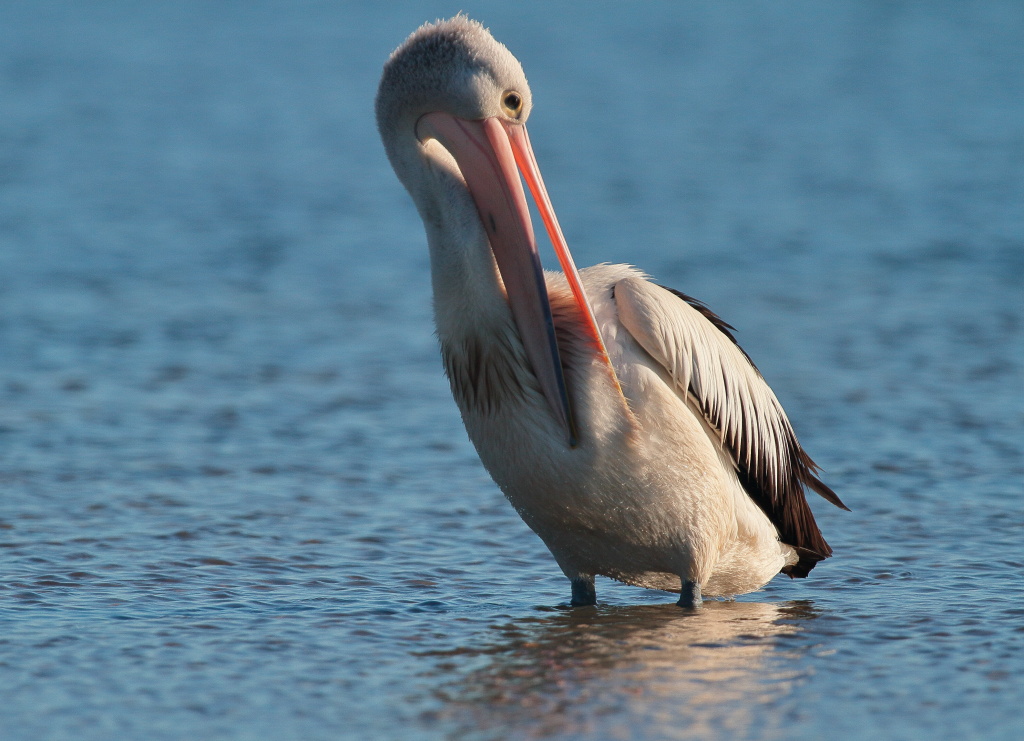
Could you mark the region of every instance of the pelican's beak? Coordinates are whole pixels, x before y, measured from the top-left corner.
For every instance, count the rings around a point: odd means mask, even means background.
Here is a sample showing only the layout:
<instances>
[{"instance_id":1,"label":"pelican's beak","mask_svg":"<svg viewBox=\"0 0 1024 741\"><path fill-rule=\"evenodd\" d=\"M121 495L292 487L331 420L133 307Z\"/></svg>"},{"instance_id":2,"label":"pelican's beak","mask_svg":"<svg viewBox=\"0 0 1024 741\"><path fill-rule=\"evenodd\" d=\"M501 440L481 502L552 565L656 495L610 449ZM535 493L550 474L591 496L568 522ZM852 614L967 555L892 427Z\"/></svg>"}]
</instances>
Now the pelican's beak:
<instances>
[{"instance_id":1,"label":"pelican's beak","mask_svg":"<svg viewBox=\"0 0 1024 741\"><path fill-rule=\"evenodd\" d=\"M530 190L568 281L584 322L584 329L613 378L614 374L591 308L547 194L524 126L495 118L470 121L439 112L422 116L417 125L417 135L421 141L430 138L438 140L454 157L474 200L494 254L516 325L535 375L556 419L566 432L570 447L578 444L577 431L558 348L546 285L524 190L518 174L520 170Z\"/></svg>"}]
</instances>

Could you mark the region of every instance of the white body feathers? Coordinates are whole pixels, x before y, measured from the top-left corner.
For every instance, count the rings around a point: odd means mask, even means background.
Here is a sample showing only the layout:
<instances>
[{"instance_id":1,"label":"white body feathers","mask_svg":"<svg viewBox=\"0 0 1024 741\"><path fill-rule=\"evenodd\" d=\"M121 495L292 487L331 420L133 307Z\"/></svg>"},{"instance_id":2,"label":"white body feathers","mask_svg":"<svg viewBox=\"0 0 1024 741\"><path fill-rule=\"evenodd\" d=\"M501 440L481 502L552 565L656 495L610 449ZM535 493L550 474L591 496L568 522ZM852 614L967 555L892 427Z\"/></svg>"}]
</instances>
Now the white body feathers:
<instances>
[{"instance_id":1,"label":"white body feathers","mask_svg":"<svg viewBox=\"0 0 1024 741\"><path fill-rule=\"evenodd\" d=\"M581 445L571 450L560 438L540 391L526 373L516 382L522 392L502 398L500 410L487 409L453 387L466 427L487 469L528 525L543 539L567 577L604 575L642 587L679 592L681 577L700 584L705 596L733 595L758 589L797 557L792 548L779 542L776 528L743 489L730 454L686 390L688 377L709 373L710 362L726 361L725 376L745 376L750 394L758 400L775 397L731 341L697 311L629 266L603 264L581 272L611 359L632 414L627 418L612 401L614 391L597 363L570 363L568 379L581 426ZM558 309L569 304L562 274L548 274L548 290L559 322ZM504 328L491 327L484 336L505 335L504 345L516 355L523 355L509 317ZM442 338L486 332L473 321L470 326L438 328ZM661 365L644 346L671 356L671 364ZM450 347L444 349L449 367L460 364ZM658 326L668 328L661 336L651 333Z\"/></svg>"}]
</instances>

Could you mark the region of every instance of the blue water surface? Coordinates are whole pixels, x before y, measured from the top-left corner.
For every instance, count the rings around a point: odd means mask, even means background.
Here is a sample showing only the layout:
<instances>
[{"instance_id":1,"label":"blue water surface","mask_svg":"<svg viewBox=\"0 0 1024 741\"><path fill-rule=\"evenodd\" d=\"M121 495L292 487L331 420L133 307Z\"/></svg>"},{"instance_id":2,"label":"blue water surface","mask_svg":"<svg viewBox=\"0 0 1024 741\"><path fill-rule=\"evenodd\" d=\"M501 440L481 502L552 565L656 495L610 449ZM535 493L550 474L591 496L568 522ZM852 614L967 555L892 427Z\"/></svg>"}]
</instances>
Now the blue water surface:
<instances>
[{"instance_id":1,"label":"blue water surface","mask_svg":"<svg viewBox=\"0 0 1024 741\"><path fill-rule=\"evenodd\" d=\"M0 6L0 737L7 739L602 739L1023 738L1024 651L1024 7L1019 3L625 3L45 2ZM450 398L432 333L427 252L419 218L385 160L371 114L380 67L392 49L420 23L463 10L484 22L523 62L535 94L530 136L577 263L627 262L706 302L730 323L790 413L805 446L853 512L812 502L835 555L804 580L776 579L761 592L685 614L666 595L599 580L597 609L567 610L568 582L480 467Z\"/></svg>"}]
</instances>

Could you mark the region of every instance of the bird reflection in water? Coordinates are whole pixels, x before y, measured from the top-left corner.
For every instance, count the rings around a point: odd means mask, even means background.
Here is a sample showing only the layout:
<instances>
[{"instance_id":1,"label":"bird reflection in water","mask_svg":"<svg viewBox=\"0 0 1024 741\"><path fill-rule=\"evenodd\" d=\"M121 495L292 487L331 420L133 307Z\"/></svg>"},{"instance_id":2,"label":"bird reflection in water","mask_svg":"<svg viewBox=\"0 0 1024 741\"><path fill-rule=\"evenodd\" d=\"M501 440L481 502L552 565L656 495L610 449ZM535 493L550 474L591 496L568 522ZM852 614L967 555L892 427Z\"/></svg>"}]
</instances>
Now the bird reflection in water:
<instances>
[{"instance_id":1,"label":"bird reflection in water","mask_svg":"<svg viewBox=\"0 0 1024 741\"><path fill-rule=\"evenodd\" d=\"M444 708L434 720L456 725L455 737L494 738L538 738L566 734L619 738L706 738L746 736L756 722L759 736L772 735L772 723L783 733L783 715L757 711L781 703L807 675L806 665L798 661L807 647L789 640L802 633L801 622L818 617L811 603L710 602L700 611L682 613L673 605L606 607L580 611L553 610L540 617L496 627L496 634L485 645L426 654L437 659L434 672L441 681L459 665L459 678L435 691Z\"/></svg>"}]
</instances>

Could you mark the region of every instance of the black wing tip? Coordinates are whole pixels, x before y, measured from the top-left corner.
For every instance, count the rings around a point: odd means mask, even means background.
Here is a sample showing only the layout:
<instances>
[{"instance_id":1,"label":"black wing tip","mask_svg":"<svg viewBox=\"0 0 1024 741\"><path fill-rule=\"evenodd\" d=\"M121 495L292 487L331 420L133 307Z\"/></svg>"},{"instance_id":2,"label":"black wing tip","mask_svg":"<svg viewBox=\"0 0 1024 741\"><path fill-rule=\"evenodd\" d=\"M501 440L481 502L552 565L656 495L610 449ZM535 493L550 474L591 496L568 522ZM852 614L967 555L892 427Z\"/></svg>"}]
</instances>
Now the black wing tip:
<instances>
[{"instance_id":1,"label":"black wing tip","mask_svg":"<svg viewBox=\"0 0 1024 741\"><path fill-rule=\"evenodd\" d=\"M780 572L792 578L806 578L816 565L820 561L824 560L832 555L830 547L828 554L823 554L804 548L792 546L797 553L799 559L797 563L783 567Z\"/></svg>"},{"instance_id":2,"label":"black wing tip","mask_svg":"<svg viewBox=\"0 0 1024 741\"><path fill-rule=\"evenodd\" d=\"M839 508L848 512L852 511L838 496L832 489L815 477L813 481L808 483L811 489L820 495L827 501Z\"/></svg>"},{"instance_id":3,"label":"black wing tip","mask_svg":"<svg viewBox=\"0 0 1024 741\"><path fill-rule=\"evenodd\" d=\"M806 578L817 563L817 560L814 560L806 562L802 560L796 564L784 567L780 573L784 574L791 578Z\"/></svg>"},{"instance_id":4,"label":"black wing tip","mask_svg":"<svg viewBox=\"0 0 1024 741\"><path fill-rule=\"evenodd\" d=\"M820 479L816 472L820 469L800 447L800 476L803 484L814 491L827 501L839 508L846 511L852 511L839 497L834 491Z\"/></svg>"}]
</instances>

